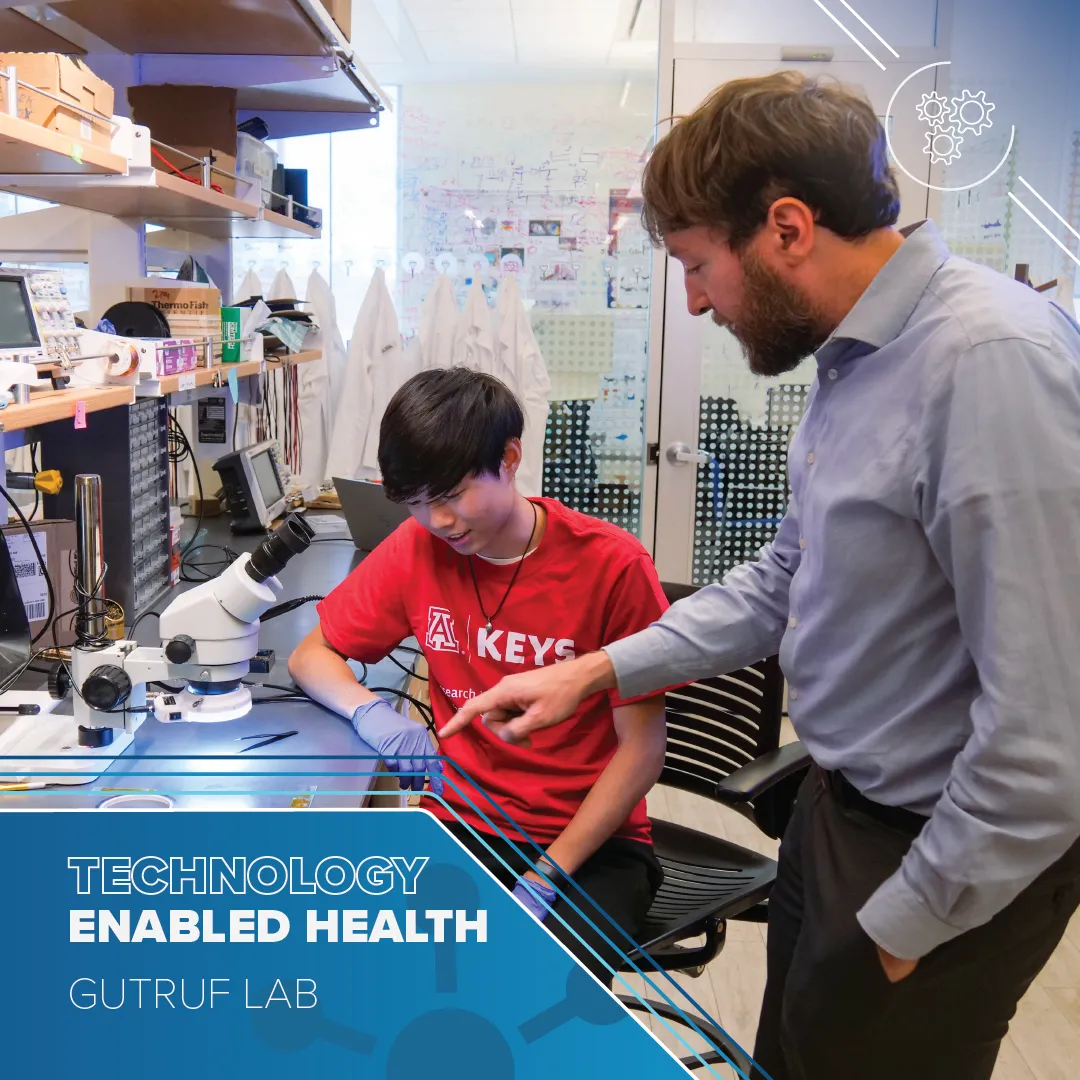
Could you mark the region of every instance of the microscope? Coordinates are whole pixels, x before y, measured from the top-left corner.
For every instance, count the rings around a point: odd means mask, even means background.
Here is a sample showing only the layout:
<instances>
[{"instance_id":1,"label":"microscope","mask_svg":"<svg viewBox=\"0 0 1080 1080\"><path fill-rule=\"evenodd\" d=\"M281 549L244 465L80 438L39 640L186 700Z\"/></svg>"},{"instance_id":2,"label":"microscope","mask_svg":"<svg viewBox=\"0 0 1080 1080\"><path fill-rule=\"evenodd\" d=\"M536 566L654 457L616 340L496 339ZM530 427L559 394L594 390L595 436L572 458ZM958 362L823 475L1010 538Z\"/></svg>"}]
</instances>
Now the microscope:
<instances>
[{"instance_id":1,"label":"microscope","mask_svg":"<svg viewBox=\"0 0 1080 1080\"><path fill-rule=\"evenodd\" d=\"M105 639L103 585L105 567L101 554L100 476L82 475L76 477L77 591L80 601L69 668L56 669L49 685L55 697L71 689L80 748L107 749L109 756L123 752L146 715L151 712L161 722L223 722L241 717L251 709L251 692L242 681L252 670L265 670L258 643L260 617L277 602L283 587L276 576L291 558L307 549L315 533L299 516L289 514L252 553L243 553L218 576L175 598L159 616L161 647L144 647L130 640ZM182 684L182 689L158 693L147 706L147 684Z\"/></svg>"}]
</instances>

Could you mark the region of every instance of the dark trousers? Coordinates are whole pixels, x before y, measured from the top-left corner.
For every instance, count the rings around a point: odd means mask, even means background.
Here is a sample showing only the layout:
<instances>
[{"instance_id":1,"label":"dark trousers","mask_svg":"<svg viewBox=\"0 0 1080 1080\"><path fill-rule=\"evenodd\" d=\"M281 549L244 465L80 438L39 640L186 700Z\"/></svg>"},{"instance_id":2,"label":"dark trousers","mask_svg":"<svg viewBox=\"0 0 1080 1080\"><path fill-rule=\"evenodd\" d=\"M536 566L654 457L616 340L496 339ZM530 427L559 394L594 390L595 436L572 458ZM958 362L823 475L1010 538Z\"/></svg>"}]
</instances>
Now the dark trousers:
<instances>
[{"instance_id":1,"label":"dark trousers","mask_svg":"<svg viewBox=\"0 0 1080 1080\"><path fill-rule=\"evenodd\" d=\"M574 874L572 883L560 887L599 930L593 929L562 897L558 897L544 924L576 957L606 985L612 982L612 969L618 969L622 962L617 951L603 940L599 929L625 954L633 949L624 934L635 939L663 879L663 872L650 844L616 837L604 843ZM512 890L520 876L532 867L507 841L485 834L484 839L497 856L485 848L467 829L456 823L445 823L450 830L505 887ZM536 861L534 849L523 842L518 845L532 863ZM581 938L599 955L599 959L583 946ZM554 915L560 915L567 925L563 925Z\"/></svg>"},{"instance_id":2,"label":"dark trousers","mask_svg":"<svg viewBox=\"0 0 1080 1080\"><path fill-rule=\"evenodd\" d=\"M774 1080L989 1080L1016 1004L1057 946L1080 899L1080 842L1075 845L988 923L959 935L923 958L910 976L895 985L888 982L873 943L855 919L857 910L897 867L925 820L903 810L893 813L866 801L836 775L814 768L803 785L781 847L777 880L769 901L768 962L767 980L754 1057Z\"/></svg>"}]
</instances>

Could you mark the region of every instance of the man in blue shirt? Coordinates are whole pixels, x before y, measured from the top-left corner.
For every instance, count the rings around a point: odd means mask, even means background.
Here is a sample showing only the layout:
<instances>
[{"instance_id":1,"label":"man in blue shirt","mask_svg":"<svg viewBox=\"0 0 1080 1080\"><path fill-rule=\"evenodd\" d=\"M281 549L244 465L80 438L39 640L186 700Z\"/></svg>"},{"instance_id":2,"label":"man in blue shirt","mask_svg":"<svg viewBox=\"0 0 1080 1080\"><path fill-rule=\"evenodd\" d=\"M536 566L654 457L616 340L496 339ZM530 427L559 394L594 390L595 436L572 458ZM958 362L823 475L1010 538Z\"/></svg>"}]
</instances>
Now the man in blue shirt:
<instances>
[{"instance_id":1,"label":"man in blue shirt","mask_svg":"<svg viewBox=\"0 0 1080 1080\"><path fill-rule=\"evenodd\" d=\"M789 450L790 506L776 536L756 560L676 605L650 628L569 663L510 678L468 704L447 726L453 730L481 715L512 742L560 721L583 696L611 686L626 695L734 669L779 650L795 729L815 761L784 839L770 909L768 976L755 1055L774 1080L921 1077L988 1080L1016 1003L1058 944L1080 897L1080 330L1064 312L1024 285L951 255L931 221L896 231L899 203L880 125L867 101L845 89L786 73L725 84L658 143L643 180L646 225L684 267L689 309L729 327L758 375L779 375L813 352L819 368L807 412Z\"/></svg>"}]
</instances>

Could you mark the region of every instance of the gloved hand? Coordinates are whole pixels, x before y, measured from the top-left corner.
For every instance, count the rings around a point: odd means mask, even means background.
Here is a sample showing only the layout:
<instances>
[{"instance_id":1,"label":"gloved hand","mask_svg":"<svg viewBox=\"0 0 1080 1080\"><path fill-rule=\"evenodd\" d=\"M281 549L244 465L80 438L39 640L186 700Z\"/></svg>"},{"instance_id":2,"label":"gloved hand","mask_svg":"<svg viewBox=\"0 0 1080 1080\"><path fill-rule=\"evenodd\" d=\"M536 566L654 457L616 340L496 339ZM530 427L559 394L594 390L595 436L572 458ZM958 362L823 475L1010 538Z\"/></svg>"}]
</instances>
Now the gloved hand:
<instances>
[{"instance_id":1,"label":"gloved hand","mask_svg":"<svg viewBox=\"0 0 1080 1080\"><path fill-rule=\"evenodd\" d=\"M425 726L400 714L382 699L377 699L357 709L352 718L352 725L360 737L379 753L390 770L398 774L401 788L417 791L424 789L425 773L430 777L432 793L441 796L444 790L443 763L437 759ZM416 773L411 776L401 774Z\"/></svg>"},{"instance_id":2,"label":"gloved hand","mask_svg":"<svg viewBox=\"0 0 1080 1080\"><path fill-rule=\"evenodd\" d=\"M550 911L556 899L556 892L553 886L528 878L523 877L518 880L513 891L513 895L523 907L531 913L539 922L543 922L546 916Z\"/></svg>"}]
</instances>

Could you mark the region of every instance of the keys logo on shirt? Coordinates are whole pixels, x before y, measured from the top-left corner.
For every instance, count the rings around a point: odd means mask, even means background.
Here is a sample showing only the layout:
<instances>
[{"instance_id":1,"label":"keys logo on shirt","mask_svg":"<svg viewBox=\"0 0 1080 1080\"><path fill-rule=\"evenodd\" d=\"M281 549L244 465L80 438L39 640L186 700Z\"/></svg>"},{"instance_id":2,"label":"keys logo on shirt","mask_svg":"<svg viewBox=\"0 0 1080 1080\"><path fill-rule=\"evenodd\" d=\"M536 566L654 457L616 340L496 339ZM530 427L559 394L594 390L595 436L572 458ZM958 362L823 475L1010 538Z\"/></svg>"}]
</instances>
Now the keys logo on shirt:
<instances>
[{"instance_id":1,"label":"keys logo on shirt","mask_svg":"<svg viewBox=\"0 0 1080 1080\"><path fill-rule=\"evenodd\" d=\"M460 652L454 621L449 610L433 606L428 609L428 616L426 638L426 646L430 649L441 652Z\"/></svg>"},{"instance_id":2,"label":"keys logo on shirt","mask_svg":"<svg viewBox=\"0 0 1080 1080\"><path fill-rule=\"evenodd\" d=\"M527 663L542 666L547 663L549 657L554 662L576 658L574 639L546 637L542 638L529 634L512 631L505 632L505 640L503 630L488 631L482 627L477 632L476 654L480 657L486 657L500 662L523 665Z\"/></svg>"}]
</instances>

